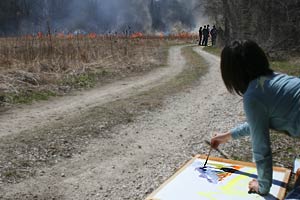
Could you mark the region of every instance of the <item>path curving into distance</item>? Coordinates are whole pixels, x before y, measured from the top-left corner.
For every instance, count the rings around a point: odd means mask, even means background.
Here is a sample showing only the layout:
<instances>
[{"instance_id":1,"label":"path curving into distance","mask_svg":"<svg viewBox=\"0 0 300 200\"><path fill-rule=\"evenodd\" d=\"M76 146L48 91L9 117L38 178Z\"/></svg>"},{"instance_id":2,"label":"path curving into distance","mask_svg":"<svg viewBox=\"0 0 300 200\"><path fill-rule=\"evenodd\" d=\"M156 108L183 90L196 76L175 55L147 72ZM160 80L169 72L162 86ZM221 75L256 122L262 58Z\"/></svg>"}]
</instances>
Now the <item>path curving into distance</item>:
<instances>
[{"instance_id":1,"label":"path curving into distance","mask_svg":"<svg viewBox=\"0 0 300 200\"><path fill-rule=\"evenodd\" d=\"M33 105L25 106L21 106L21 108L12 109L0 115L0 137L19 133L23 131L39 128L46 124L50 124L63 118L68 118L90 108L104 104L121 98L125 98L150 89L167 81L179 74L183 69L185 65L185 61L181 53L181 49L185 46L174 46L169 49L168 66L163 68L159 68L143 76L129 78L129 79L118 81L108 85L90 90L89 91L79 92L74 96L67 96L58 98L54 98L50 101L35 103Z\"/></svg>"},{"instance_id":2,"label":"path curving into distance","mask_svg":"<svg viewBox=\"0 0 300 200\"><path fill-rule=\"evenodd\" d=\"M235 96L229 95L221 79L219 66L220 58L203 51L201 47L192 47L195 51L205 59L209 68L208 72L200 78L200 82L187 90L171 96L166 99L162 108L138 117L131 123L115 126L110 131L111 137L96 139L87 145L85 151L69 159L64 160L54 165L39 170L36 176L17 184L5 185L0 191L5 199L22 199L26 197L40 199L53 199L80 200L84 199L99 200L138 200L145 199L153 190L157 188L183 164L195 154L206 154L209 150L204 140L209 139L213 131L227 130L236 123L236 119L242 111L242 103ZM103 89L97 89L84 93L78 97L67 97L64 101L70 104L65 108L57 101L52 104L54 111L49 111L49 107L43 108L47 111L41 118L46 119L57 111L54 106L62 106L63 112L75 112L82 103L87 106L94 106L118 97L122 98L133 94L137 91L143 91L163 82L181 72L186 62L180 53L181 47L172 47L170 50L169 67L158 70L143 77L127 81L123 81L107 86ZM93 95L90 99L85 99L83 94ZM77 105L74 101L81 101L85 101ZM216 156L217 152L213 151L211 156ZM23 118L27 118L25 112Z\"/></svg>"}]
</instances>

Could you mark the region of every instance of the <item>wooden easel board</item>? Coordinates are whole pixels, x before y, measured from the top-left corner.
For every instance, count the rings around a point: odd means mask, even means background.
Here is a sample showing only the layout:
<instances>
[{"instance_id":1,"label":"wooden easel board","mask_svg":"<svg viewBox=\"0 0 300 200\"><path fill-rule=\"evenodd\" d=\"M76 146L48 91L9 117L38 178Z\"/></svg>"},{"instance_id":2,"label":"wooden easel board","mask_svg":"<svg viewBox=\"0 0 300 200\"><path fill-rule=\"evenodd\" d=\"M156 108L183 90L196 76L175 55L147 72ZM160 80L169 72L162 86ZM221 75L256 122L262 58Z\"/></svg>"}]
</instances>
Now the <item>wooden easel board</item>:
<instances>
[{"instance_id":1,"label":"wooden easel board","mask_svg":"<svg viewBox=\"0 0 300 200\"><path fill-rule=\"evenodd\" d=\"M253 178L257 178L257 171L254 163L236 161L232 160L210 157L207 164L208 168L205 172L198 168L203 166L206 156L201 155L197 155L182 167L171 177L149 196L145 200L212 200L217 199L227 200L267 199L265 200L284 199L285 194L288 181L289 181L291 170L285 168L275 167L273 169L273 184L269 195L265 196L261 196L257 194L248 194L248 184Z\"/></svg>"}]
</instances>

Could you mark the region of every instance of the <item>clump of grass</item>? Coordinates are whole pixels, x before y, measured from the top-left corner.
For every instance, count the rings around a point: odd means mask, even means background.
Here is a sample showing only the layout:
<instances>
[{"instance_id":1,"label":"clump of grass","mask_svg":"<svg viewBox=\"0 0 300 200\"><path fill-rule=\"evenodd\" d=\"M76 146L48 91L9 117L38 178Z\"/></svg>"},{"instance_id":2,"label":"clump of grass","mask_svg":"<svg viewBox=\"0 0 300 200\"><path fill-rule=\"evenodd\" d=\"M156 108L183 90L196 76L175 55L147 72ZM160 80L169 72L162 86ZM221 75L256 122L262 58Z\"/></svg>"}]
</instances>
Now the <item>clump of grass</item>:
<instances>
[{"instance_id":1,"label":"clump of grass","mask_svg":"<svg viewBox=\"0 0 300 200\"><path fill-rule=\"evenodd\" d=\"M34 101L47 100L51 97L56 96L56 93L51 91L32 91L28 90L30 91L22 91L18 93L9 93L4 96L6 97L3 97L3 101L6 103L13 104L26 104L30 103Z\"/></svg>"},{"instance_id":2,"label":"clump of grass","mask_svg":"<svg viewBox=\"0 0 300 200\"><path fill-rule=\"evenodd\" d=\"M85 74L68 76L65 80L64 79L62 85L70 85L74 87L75 88L90 88L95 86L96 82L96 74L92 73L89 73Z\"/></svg>"},{"instance_id":3,"label":"clump of grass","mask_svg":"<svg viewBox=\"0 0 300 200\"><path fill-rule=\"evenodd\" d=\"M299 77L300 75L300 64L294 63L293 63L290 61L271 61L270 64L272 69L278 72L284 73L295 76Z\"/></svg>"},{"instance_id":4,"label":"clump of grass","mask_svg":"<svg viewBox=\"0 0 300 200\"><path fill-rule=\"evenodd\" d=\"M205 46L207 47L203 47L203 51L204 50L215 55L220 56L221 54L222 48L213 46Z\"/></svg>"},{"instance_id":5,"label":"clump of grass","mask_svg":"<svg viewBox=\"0 0 300 200\"><path fill-rule=\"evenodd\" d=\"M202 57L198 56L200 55L194 51L193 50L192 48L188 47L182 49L182 53L185 58L186 58L187 64L189 66L191 66L190 69L185 71L187 73L183 73L184 80L185 79L190 81L194 81L196 80L201 76L206 73L208 69L207 66L206 64L205 66L205 62ZM190 84L189 81L188 84Z\"/></svg>"}]
</instances>

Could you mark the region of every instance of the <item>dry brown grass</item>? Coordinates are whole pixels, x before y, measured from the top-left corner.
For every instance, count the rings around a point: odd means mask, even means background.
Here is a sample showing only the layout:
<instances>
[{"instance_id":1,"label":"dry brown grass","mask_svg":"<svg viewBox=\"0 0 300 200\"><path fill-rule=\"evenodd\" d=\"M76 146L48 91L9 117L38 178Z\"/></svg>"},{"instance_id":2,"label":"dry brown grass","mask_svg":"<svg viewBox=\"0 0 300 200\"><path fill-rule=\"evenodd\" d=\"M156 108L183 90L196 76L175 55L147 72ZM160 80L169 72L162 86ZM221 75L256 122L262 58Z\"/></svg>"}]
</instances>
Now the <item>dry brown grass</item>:
<instances>
[{"instance_id":1,"label":"dry brown grass","mask_svg":"<svg viewBox=\"0 0 300 200\"><path fill-rule=\"evenodd\" d=\"M180 42L177 37L162 38L160 37L149 37L133 38L129 37L108 35L104 36L89 35L85 36L80 35L76 36L72 35L64 36L57 35L49 37L35 37L29 36L10 38L0 38L0 104L5 105L15 103L25 103L55 95L66 93L74 88L91 87L100 82L106 82L114 79L138 74L166 64L167 50L169 45ZM185 40L180 40L181 44Z\"/></svg>"}]
</instances>

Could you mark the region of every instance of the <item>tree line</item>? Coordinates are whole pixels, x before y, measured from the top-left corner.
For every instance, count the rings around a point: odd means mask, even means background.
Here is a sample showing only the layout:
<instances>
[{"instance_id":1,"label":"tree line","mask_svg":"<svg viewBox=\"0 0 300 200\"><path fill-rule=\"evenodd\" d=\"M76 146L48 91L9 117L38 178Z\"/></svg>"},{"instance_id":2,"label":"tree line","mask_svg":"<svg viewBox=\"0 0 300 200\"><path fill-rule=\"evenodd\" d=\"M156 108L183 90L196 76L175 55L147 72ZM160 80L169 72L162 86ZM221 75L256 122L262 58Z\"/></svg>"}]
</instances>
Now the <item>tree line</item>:
<instances>
[{"instance_id":1,"label":"tree line","mask_svg":"<svg viewBox=\"0 0 300 200\"><path fill-rule=\"evenodd\" d=\"M14 35L23 34L45 30L47 29L47 23L52 22L64 24L63 23L64 20L71 17L76 4L77 0L15 0L4 0L0 2L0 35ZM81 5L77 5L81 7L83 12L90 16L91 20L95 18L97 6L97 0L87 0ZM81 15L80 17L85 18L82 14L84 13L77 12L77 15Z\"/></svg>"},{"instance_id":2,"label":"tree line","mask_svg":"<svg viewBox=\"0 0 300 200\"><path fill-rule=\"evenodd\" d=\"M206 14L220 27L221 36L224 43L227 43L236 38L248 39L252 39L263 45L268 51L277 50L287 50L295 52L300 52L300 0L287 0L289 1L280 0L206 0L205 7Z\"/></svg>"},{"instance_id":3,"label":"tree line","mask_svg":"<svg viewBox=\"0 0 300 200\"><path fill-rule=\"evenodd\" d=\"M264 46L265 49L274 50L288 50L296 52L300 50L300 0L198 0L200 1L192 0L187 1L181 0L166 0L162 1L150 0L146 1L132 0L86 0L84 1L78 0L0 0L0 36L29 33L33 33L39 31L47 31L50 21L51 28L60 30L67 29L71 30L82 29L88 31L100 32L104 30L113 30L115 25L119 26L123 23L126 26L131 25L131 27L144 31L150 29L154 31L167 31L177 22L184 25L185 28L196 26L195 17L191 12L205 12L203 16L209 16L210 20L219 28L218 33L219 41L225 44L236 38L253 39ZM120 23L120 19L125 20Z\"/></svg>"},{"instance_id":4,"label":"tree line","mask_svg":"<svg viewBox=\"0 0 300 200\"><path fill-rule=\"evenodd\" d=\"M0 36L26 34L35 33L39 31L47 31L49 23L52 30L73 32L80 29L87 32L110 33L108 32L122 31L129 26L136 31L159 31L168 32L177 23L181 24L183 29L189 30L196 26L195 21L195 17L193 14L194 0L165 0L161 1L153 0L146 0L144 1L136 0L48 0L0 0Z\"/></svg>"}]
</instances>

